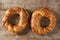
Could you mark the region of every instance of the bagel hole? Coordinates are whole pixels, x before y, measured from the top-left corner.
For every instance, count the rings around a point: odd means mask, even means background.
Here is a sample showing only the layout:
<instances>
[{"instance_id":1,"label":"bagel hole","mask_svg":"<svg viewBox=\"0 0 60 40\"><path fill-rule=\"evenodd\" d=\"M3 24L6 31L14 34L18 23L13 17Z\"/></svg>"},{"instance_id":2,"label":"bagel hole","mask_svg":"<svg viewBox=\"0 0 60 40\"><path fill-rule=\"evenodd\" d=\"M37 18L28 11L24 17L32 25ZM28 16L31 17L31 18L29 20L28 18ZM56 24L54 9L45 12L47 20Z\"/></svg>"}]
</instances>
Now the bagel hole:
<instances>
[{"instance_id":1,"label":"bagel hole","mask_svg":"<svg viewBox=\"0 0 60 40\"><path fill-rule=\"evenodd\" d=\"M19 23L20 15L15 13L16 14L13 14L9 16L8 15L7 22L12 25L17 25Z\"/></svg>"},{"instance_id":2,"label":"bagel hole","mask_svg":"<svg viewBox=\"0 0 60 40\"><path fill-rule=\"evenodd\" d=\"M41 22L41 26L44 27L48 27L49 23L50 25L50 20L46 17L42 17Z\"/></svg>"}]
</instances>

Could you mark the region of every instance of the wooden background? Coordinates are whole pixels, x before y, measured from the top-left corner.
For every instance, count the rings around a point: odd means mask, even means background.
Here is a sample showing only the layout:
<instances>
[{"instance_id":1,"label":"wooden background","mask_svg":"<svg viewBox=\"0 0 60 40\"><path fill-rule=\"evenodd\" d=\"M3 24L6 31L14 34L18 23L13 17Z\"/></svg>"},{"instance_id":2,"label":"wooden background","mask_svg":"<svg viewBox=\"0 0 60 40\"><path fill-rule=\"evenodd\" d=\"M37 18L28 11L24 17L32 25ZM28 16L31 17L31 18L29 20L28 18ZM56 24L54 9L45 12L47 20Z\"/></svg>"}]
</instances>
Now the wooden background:
<instances>
[{"instance_id":1,"label":"wooden background","mask_svg":"<svg viewBox=\"0 0 60 40\"><path fill-rule=\"evenodd\" d=\"M60 40L60 0L0 0L0 40ZM57 18L57 22L56 27L52 32L47 34L48 35L41 36L43 35L38 35L32 32L31 29L28 29L27 33L22 35L15 35L17 36L12 35L8 32L7 32L2 24L2 19L5 14L5 12L8 8L12 8L10 7L22 7L28 10L32 13L35 9L37 9L41 7L45 7L50 9L54 11L56 14Z\"/></svg>"}]
</instances>

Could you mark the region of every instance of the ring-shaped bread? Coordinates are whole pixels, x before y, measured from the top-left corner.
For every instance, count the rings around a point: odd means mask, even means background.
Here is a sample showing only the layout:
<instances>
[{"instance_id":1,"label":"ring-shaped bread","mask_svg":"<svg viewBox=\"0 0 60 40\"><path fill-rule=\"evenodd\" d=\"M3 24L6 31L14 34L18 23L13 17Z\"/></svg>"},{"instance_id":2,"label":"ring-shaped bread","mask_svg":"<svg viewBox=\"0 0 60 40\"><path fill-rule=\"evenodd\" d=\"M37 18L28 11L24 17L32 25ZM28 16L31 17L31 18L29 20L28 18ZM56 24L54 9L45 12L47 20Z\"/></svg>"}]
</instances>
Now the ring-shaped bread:
<instances>
[{"instance_id":1,"label":"ring-shaped bread","mask_svg":"<svg viewBox=\"0 0 60 40\"><path fill-rule=\"evenodd\" d=\"M41 9L37 9L37 10L33 12L31 20L31 28L34 33L39 34L46 34L50 32L55 28L56 22L56 16L54 12L47 8L39 8ZM42 27L41 24L41 20L44 16L45 17L50 20L50 22L48 26L46 27Z\"/></svg>"},{"instance_id":2,"label":"ring-shaped bread","mask_svg":"<svg viewBox=\"0 0 60 40\"><path fill-rule=\"evenodd\" d=\"M27 26L28 22L28 17L29 17L28 13L24 8L14 7L15 8L11 8L7 10L5 16L3 18L3 25L5 26L6 30L12 33L13 34L19 34L23 33L23 32Z\"/></svg>"}]
</instances>

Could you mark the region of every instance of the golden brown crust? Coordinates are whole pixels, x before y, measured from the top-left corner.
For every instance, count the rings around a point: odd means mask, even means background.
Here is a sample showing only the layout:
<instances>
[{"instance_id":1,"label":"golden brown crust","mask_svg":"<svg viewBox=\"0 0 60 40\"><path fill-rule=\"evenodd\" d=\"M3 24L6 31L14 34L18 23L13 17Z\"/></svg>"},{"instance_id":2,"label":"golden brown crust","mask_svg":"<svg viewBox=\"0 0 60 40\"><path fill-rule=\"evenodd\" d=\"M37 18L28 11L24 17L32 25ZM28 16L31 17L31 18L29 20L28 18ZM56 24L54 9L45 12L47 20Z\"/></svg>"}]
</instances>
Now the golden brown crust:
<instances>
[{"instance_id":1,"label":"golden brown crust","mask_svg":"<svg viewBox=\"0 0 60 40\"><path fill-rule=\"evenodd\" d=\"M47 34L47 33L52 31L55 27L56 23L56 17L53 11L50 10L46 8L41 8L33 12L31 20L31 27L33 32L39 34ZM41 23L41 18L43 17L47 17L50 21L50 23L48 27L43 28L39 25L41 25L40 21Z\"/></svg>"},{"instance_id":2,"label":"golden brown crust","mask_svg":"<svg viewBox=\"0 0 60 40\"><path fill-rule=\"evenodd\" d=\"M22 33L27 26L28 22L28 17L29 17L28 13L25 9L17 7L13 8L11 8L6 11L6 14L3 18L3 25L5 26L6 30L14 34L18 34ZM12 25L8 23L6 19L11 18L8 16L14 15L15 14L19 14L20 15L20 19L18 24L16 25Z\"/></svg>"}]
</instances>

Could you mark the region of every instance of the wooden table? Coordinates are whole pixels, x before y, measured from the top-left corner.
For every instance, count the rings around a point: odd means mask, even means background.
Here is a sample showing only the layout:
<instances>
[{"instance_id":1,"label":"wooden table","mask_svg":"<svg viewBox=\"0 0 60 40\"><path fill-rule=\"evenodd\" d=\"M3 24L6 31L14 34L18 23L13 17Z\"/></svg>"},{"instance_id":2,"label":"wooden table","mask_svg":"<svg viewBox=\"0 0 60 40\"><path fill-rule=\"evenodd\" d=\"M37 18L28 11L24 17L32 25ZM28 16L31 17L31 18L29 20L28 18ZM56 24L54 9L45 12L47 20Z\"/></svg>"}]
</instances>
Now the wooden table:
<instances>
[{"instance_id":1,"label":"wooden table","mask_svg":"<svg viewBox=\"0 0 60 40\"><path fill-rule=\"evenodd\" d=\"M60 0L0 0L0 40L60 40ZM45 7L50 9L54 11L55 12L57 17L56 16L57 20L56 28L51 32L46 35L42 36L43 35L38 35L32 32L31 29L28 29L28 31L22 35L14 35L16 36L9 34L11 33L7 32L2 24L2 19L5 14L5 12L8 8L12 8L10 7L22 7L26 9L30 12L30 14L36 9L40 8L41 7ZM28 25L28 27L29 27L29 26Z\"/></svg>"}]
</instances>

